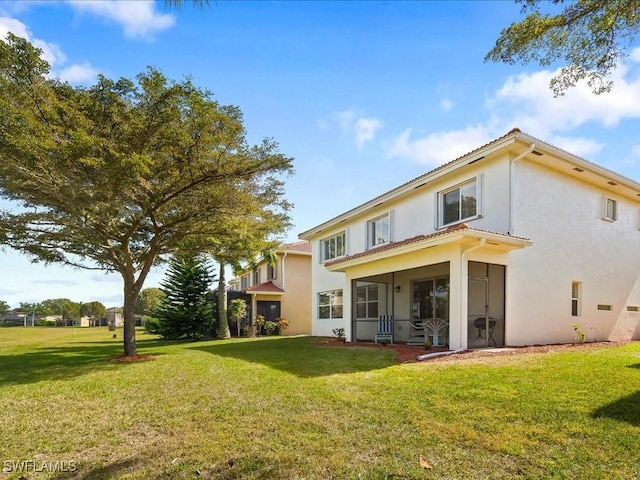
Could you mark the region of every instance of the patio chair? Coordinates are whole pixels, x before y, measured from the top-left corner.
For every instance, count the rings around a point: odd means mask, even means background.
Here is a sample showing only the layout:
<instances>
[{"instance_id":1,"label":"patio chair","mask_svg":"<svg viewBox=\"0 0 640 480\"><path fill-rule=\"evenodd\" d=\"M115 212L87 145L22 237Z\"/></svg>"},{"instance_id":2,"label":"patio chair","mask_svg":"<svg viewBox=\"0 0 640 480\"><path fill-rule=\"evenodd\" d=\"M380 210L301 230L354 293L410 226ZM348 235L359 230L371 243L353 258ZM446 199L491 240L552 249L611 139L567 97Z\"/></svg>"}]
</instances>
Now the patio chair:
<instances>
[{"instance_id":1,"label":"patio chair","mask_svg":"<svg viewBox=\"0 0 640 480\"><path fill-rule=\"evenodd\" d=\"M438 318L431 318L424 321L423 326L424 324L426 339L430 339L433 346L443 346L448 344L448 334L449 324L446 320Z\"/></svg>"},{"instance_id":2,"label":"patio chair","mask_svg":"<svg viewBox=\"0 0 640 480\"><path fill-rule=\"evenodd\" d=\"M409 321L409 339L406 345L417 345L424 346L425 342L425 329L423 323L419 320L414 321Z\"/></svg>"},{"instance_id":3,"label":"patio chair","mask_svg":"<svg viewBox=\"0 0 640 480\"><path fill-rule=\"evenodd\" d=\"M392 345L393 343L393 315L381 315L379 318L377 332L375 336L375 343L378 343L378 340L389 340Z\"/></svg>"}]
</instances>

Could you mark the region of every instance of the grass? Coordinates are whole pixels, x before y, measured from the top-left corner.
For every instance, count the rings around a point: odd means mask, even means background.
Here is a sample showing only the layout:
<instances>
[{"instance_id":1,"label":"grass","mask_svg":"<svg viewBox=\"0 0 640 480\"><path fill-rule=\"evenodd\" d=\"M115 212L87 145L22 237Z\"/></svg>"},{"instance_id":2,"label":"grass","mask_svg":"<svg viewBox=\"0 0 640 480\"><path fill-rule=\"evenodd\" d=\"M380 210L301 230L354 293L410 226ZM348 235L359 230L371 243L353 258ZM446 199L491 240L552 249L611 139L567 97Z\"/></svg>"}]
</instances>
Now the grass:
<instances>
[{"instance_id":1,"label":"grass","mask_svg":"<svg viewBox=\"0 0 640 480\"><path fill-rule=\"evenodd\" d=\"M324 348L313 338L270 338L192 343L167 343L139 332L139 353L156 355L154 360L128 363L110 361L121 352L121 331L115 340L105 328L0 328L0 463L32 459L41 468L44 462L76 462L77 472L3 472L0 478L111 479L179 479L198 478L231 479L486 479L547 478L640 479L640 343L575 351L435 363L397 364L390 349ZM428 471L419 467L420 455L434 467Z\"/></svg>"}]
</instances>

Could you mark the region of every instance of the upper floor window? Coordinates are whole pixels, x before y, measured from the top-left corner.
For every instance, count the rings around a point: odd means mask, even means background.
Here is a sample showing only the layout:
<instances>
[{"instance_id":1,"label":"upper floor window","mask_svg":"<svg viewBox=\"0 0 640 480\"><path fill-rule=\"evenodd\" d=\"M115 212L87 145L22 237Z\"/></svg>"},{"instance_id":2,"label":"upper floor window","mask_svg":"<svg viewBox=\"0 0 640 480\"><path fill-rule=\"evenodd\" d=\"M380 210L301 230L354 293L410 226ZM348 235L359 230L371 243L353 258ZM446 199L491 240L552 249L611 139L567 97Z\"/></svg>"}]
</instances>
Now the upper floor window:
<instances>
[{"instance_id":1,"label":"upper floor window","mask_svg":"<svg viewBox=\"0 0 640 480\"><path fill-rule=\"evenodd\" d=\"M269 263L267 266L267 273L268 277L267 280L273 280L277 278L277 270L276 265Z\"/></svg>"},{"instance_id":2,"label":"upper floor window","mask_svg":"<svg viewBox=\"0 0 640 480\"><path fill-rule=\"evenodd\" d=\"M603 220L613 221L617 220L617 201L607 197L603 197Z\"/></svg>"},{"instance_id":3,"label":"upper floor window","mask_svg":"<svg viewBox=\"0 0 640 480\"><path fill-rule=\"evenodd\" d=\"M326 261L342 256L346 255L346 234L344 230L338 234L328 238L321 240L321 261Z\"/></svg>"},{"instance_id":4,"label":"upper floor window","mask_svg":"<svg viewBox=\"0 0 640 480\"><path fill-rule=\"evenodd\" d=\"M439 226L444 226L460 222L469 219L474 218L480 215L479 201L480 195L478 177L449 189L443 191L438 194L438 210Z\"/></svg>"},{"instance_id":5,"label":"upper floor window","mask_svg":"<svg viewBox=\"0 0 640 480\"><path fill-rule=\"evenodd\" d=\"M260 272L260 270L259 269L255 269L253 273L253 285L257 285L261 283Z\"/></svg>"},{"instance_id":6,"label":"upper floor window","mask_svg":"<svg viewBox=\"0 0 640 480\"><path fill-rule=\"evenodd\" d=\"M383 244L390 242L390 219L388 213L368 221L367 224L367 248L371 248Z\"/></svg>"},{"instance_id":7,"label":"upper floor window","mask_svg":"<svg viewBox=\"0 0 640 480\"><path fill-rule=\"evenodd\" d=\"M242 290L243 290L249 287L249 276L248 274L241 276L240 286Z\"/></svg>"}]
</instances>

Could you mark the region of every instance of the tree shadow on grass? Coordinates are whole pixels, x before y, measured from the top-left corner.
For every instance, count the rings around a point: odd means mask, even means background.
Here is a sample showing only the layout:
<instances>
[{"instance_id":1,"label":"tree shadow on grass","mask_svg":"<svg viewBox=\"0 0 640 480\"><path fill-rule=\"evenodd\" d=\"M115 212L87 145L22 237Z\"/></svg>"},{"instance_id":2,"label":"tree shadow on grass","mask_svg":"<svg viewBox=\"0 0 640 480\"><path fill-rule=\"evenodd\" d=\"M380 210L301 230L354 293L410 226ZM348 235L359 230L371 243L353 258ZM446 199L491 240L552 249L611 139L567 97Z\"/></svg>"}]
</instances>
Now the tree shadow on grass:
<instances>
[{"instance_id":1,"label":"tree shadow on grass","mask_svg":"<svg viewBox=\"0 0 640 480\"><path fill-rule=\"evenodd\" d=\"M35 348L27 352L5 355L0 355L0 385L22 384L35 383L46 380L57 380L76 377L99 368L120 368L130 362L116 362L111 360L122 352L122 340L116 340L112 341L101 341L81 342L70 345ZM158 341L151 339L136 341L138 348L146 346L155 346Z\"/></svg>"},{"instance_id":2,"label":"tree shadow on grass","mask_svg":"<svg viewBox=\"0 0 640 480\"><path fill-rule=\"evenodd\" d=\"M396 364L396 353L392 350L365 348L332 348L321 346L319 338L309 337L268 337L231 342L225 341L214 342L207 345L196 345L191 348L224 357L232 358L248 362L260 364L304 378L370 371L385 368Z\"/></svg>"},{"instance_id":3,"label":"tree shadow on grass","mask_svg":"<svg viewBox=\"0 0 640 480\"><path fill-rule=\"evenodd\" d=\"M592 413L592 418L600 418L605 417L628 423L635 426L640 426L640 391L637 392L604 406L599 408Z\"/></svg>"}]
</instances>

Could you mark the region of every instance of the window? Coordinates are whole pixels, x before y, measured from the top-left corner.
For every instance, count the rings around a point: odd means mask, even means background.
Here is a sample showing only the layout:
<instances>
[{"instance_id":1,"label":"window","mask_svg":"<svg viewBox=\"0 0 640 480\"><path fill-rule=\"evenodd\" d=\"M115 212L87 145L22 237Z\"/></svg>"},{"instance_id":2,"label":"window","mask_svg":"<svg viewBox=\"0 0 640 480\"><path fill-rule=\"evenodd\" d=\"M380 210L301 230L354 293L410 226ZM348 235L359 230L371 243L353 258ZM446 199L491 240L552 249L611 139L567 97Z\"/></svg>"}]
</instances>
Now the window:
<instances>
[{"instance_id":1,"label":"window","mask_svg":"<svg viewBox=\"0 0 640 480\"><path fill-rule=\"evenodd\" d=\"M448 190L443 191L438 194L438 210L439 226L444 226L480 216L478 178L473 179Z\"/></svg>"},{"instance_id":2,"label":"window","mask_svg":"<svg viewBox=\"0 0 640 480\"><path fill-rule=\"evenodd\" d=\"M640 308L637 306L627 306L627 311L630 312L639 312L640 310Z\"/></svg>"},{"instance_id":3,"label":"window","mask_svg":"<svg viewBox=\"0 0 640 480\"><path fill-rule=\"evenodd\" d=\"M617 201L608 197L604 197L603 202L603 219L609 221L617 221Z\"/></svg>"},{"instance_id":4,"label":"window","mask_svg":"<svg viewBox=\"0 0 640 480\"><path fill-rule=\"evenodd\" d=\"M269 263L267 267L267 270L268 280L273 280L277 278L277 266Z\"/></svg>"},{"instance_id":5,"label":"window","mask_svg":"<svg viewBox=\"0 0 640 480\"><path fill-rule=\"evenodd\" d=\"M390 242L390 228L389 213L381 216L367 222L367 248L371 248L383 244Z\"/></svg>"},{"instance_id":6,"label":"window","mask_svg":"<svg viewBox=\"0 0 640 480\"><path fill-rule=\"evenodd\" d=\"M328 238L321 241L321 261L326 261L342 256L346 255L346 235L344 231L343 232Z\"/></svg>"},{"instance_id":7,"label":"window","mask_svg":"<svg viewBox=\"0 0 640 480\"><path fill-rule=\"evenodd\" d=\"M357 287L356 294L356 315L358 319L365 319L378 318L379 314L379 284L370 284L368 285L361 285Z\"/></svg>"},{"instance_id":8,"label":"window","mask_svg":"<svg viewBox=\"0 0 640 480\"><path fill-rule=\"evenodd\" d=\"M253 273L253 285L257 285L261 283L260 280L260 271L259 269L255 269Z\"/></svg>"},{"instance_id":9,"label":"window","mask_svg":"<svg viewBox=\"0 0 640 480\"><path fill-rule=\"evenodd\" d=\"M243 290L249 287L249 276L248 274L241 276L241 289Z\"/></svg>"},{"instance_id":10,"label":"window","mask_svg":"<svg viewBox=\"0 0 640 480\"><path fill-rule=\"evenodd\" d=\"M606 311L612 311L613 309L612 305L600 304L597 305L597 310Z\"/></svg>"},{"instance_id":11,"label":"window","mask_svg":"<svg viewBox=\"0 0 640 480\"><path fill-rule=\"evenodd\" d=\"M337 290L334 290L318 293L318 319L332 319L343 318L343 294L341 289Z\"/></svg>"},{"instance_id":12,"label":"window","mask_svg":"<svg viewBox=\"0 0 640 480\"><path fill-rule=\"evenodd\" d=\"M580 299L581 293L581 282L572 282L572 298L571 313L573 317L581 316L581 303Z\"/></svg>"}]
</instances>

